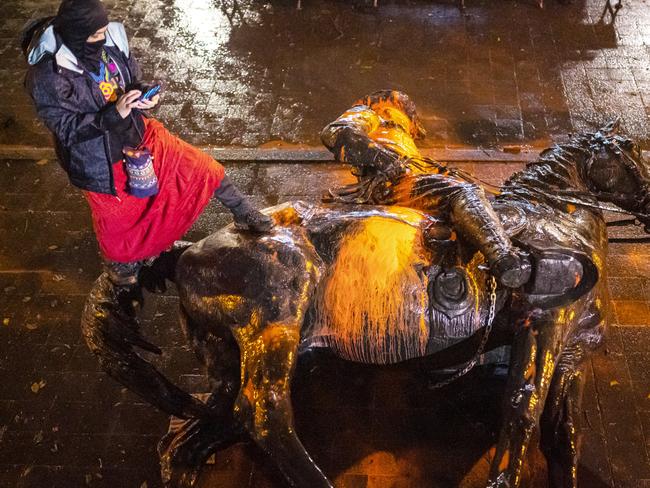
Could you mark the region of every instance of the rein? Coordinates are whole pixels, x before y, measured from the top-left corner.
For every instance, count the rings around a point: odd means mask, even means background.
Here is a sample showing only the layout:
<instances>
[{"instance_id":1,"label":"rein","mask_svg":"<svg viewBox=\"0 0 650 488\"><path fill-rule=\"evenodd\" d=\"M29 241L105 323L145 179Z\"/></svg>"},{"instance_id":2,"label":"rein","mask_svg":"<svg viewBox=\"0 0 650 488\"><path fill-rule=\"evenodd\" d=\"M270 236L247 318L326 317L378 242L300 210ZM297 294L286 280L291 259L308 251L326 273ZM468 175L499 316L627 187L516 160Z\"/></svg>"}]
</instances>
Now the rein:
<instances>
[{"instance_id":1,"label":"rein","mask_svg":"<svg viewBox=\"0 0 650 488\"><path fill-rule=\"evenodd\" d=\"M631 219L623 219L606 223L606 227L627 227L632 225L643 228L646 233L650 233L650 225L643 222L650 222L650 214L624 210L613 204L605 202L599 200L611 194L600 191L589 184L589 179L586 175L594 160L593 150L595 146L591 144L590 150L573 144L571 148L587 154L588 158L584 166L578 169L583 175L583 179L587 184L593 200L589 201L574 195L567 195L568 190L557 190L553 195L536 186L528 185L523 185L518 188L508 189L511 193L523 197L529 197L523 193L536 194L542 196L544 200L552 202L559 201L565 204L572 204L577 206L626 215L633 215ZM626 151L622 149L616 140L611 140L603 143L616 147L615 153L623 158L625 164L639 180L644 180L635 162ZM608 237L608 243L650 243L650 236L639 236L635 237ZM645 188L640 197L636 197L640 206L650 198L647 188ZM569 163L566 157L562 154L554 154L555 157ZM606 141L602 135L597 135L599 142ZM555 146L562 150L566 150L561 146ZM549 161L550 164L555 161Z\"/></svg>"},{"instance_id":2,"label":"rein","mask_svg":"<svg viewBox=\"0 0 650 488\"><path fill-rule=\"evenodd\" d=\"M588 202L573 196L558 194L552 195L536 187L529 186L522 188L532 193L537 193L547 199L558 200L566 204L572 204L583 207L604 211L626 215L634 215L634 218L628 219L623 219L606 223L607 227L643 226L639 219L646 219L650 222L650 214L646 214L622 210L617 206L596 200L595 202ZM454 169L454 173L465 178L465 179L479 184L490 194L497 195L502 191L497 187L461 170ZM639 236L635 237L608 237L608 242L613 243L650 243L650 236ZM511 192L517 195L517 189L512 189Z\"/></svg>"},{"instance_id":3,"label":"rein","mask_svg":"<svg viewBox=\"0 0 650 488\"><path fill-rule=\"evenodd\" d=\"M633 215L635 218L623 219L606 223L606 227L627 227L632 226L641 227L645 225L639 220L644 219L650 221L650 215L638 212L626 211L612 204L598 201L593 203L582 200L578 198L559 194L551 195L538 188L530 187L524 188L531 192L540 194L546 198L557 200L567 204L572 204L583 207L625 215ZM608 237L608 242L613 243L650 243L650 236L639 236L635 237ZM648 226L644 226L644 231L649 234ZM519 193L514 189L512 193Z\"/></svg>"}]
</instances>

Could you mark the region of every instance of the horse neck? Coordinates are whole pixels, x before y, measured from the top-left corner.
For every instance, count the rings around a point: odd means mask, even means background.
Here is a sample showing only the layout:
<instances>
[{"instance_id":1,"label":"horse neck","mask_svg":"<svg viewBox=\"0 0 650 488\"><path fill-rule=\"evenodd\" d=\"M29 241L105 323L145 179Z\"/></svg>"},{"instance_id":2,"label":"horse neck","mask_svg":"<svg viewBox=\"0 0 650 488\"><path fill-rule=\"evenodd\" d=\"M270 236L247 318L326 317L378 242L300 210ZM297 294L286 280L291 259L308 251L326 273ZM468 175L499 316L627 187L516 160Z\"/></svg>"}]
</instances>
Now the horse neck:
<instances>
[{"instance_id":1,"label":"horse neck","mask_svg":"<svg viewBox=\"0 0 650 488\"><path fill-rule=\"evenodd\" d=\"M566 144L557 145L542 152L537 160L527 164L526 168L516 173L505 182L501 189L505 199L514 194L520 195L533 194L539 199L546 194L545 202L555 206L561 202L563 207L567 204L561 198L574 199L590 203L597 203L584 180L584 167L590 157L587 140L582 138L577 138Z\"/></svg>"}]
</instances>

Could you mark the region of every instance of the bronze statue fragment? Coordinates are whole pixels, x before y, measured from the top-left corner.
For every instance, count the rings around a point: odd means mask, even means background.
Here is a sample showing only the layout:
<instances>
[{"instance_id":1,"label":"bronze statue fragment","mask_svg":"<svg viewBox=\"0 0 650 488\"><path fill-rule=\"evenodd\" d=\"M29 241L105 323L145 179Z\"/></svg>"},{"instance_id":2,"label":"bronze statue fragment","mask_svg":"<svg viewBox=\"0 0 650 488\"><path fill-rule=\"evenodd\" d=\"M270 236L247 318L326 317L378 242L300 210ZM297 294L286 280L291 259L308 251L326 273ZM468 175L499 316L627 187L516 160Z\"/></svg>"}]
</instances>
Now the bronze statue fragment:
<instances>
[{"instance_id":1,"label":"bronze statue fragment","mask_svg":"<svg viewBox=\"0 0 650 488\"><path fill-rule=\"evenodd\" d=\"M308 455L294 429L289 387L300 352L323 347L346 359L372 364L390 364L409 361L431 368L459 368L452 379L471 369L480 354L504 345L512 345L503 423L486 486L492 488L519 487L527 447L534 429L540 427L542 449L548 461L550 487L576 488L578 455L577 423L583 384L583 361L602 341L609 305L606 284L607 231L602 209L617 209L631 214L648 228L650 224L650 178L637 144L618 134L616 124L609 124L595 133L576 135L570 142L545 150L538 159L506 181L489 203L482 187L472 176L421 157L413 140L422 132L414 106L404 94L385 91L366 97L324 131L324 139L339 160L351 163L359 182L330 192L327 203L290 202L265 210L277 223L270 235L239 233L231 224L195 244L183 244L146 266L140 274L141 287L155 291L166 278L177 283L182 327L211 380L211 396L203 403L177 388L137 353L137 349L157 350L141 336L133 304L140 290L115 288L105 274L95 282L81 321L87 342L107 372L164 412L191 420L180 431L161 442L162 475L169 486L192 487L207 456L241 439L252 439L275 461L291 487L332 488L332 483ZM495 265L502 254L515 257L516 281L503 283L503 270Z\"/></svg>"}]
</instances>

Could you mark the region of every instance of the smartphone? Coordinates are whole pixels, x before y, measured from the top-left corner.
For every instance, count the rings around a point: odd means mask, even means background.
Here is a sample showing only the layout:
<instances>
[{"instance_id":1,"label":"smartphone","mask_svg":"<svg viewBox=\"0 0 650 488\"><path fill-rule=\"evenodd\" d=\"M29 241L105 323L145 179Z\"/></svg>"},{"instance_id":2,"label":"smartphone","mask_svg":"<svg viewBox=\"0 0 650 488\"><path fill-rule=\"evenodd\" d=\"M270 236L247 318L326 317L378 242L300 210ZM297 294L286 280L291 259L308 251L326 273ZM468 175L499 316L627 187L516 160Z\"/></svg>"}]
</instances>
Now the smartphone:
<instances>
[{"instance_id":1,"label":"smartphone","mask_svg":"<svg viewBox=\"0 0 650 488\"><path fill-rule=\"evenodd\" d=\"M149 89L141 96L139 100L142 101L148 101L158 93L159 93L161 89L161 86L162 85L158 84Z\"/></svg>"}]
</instances>

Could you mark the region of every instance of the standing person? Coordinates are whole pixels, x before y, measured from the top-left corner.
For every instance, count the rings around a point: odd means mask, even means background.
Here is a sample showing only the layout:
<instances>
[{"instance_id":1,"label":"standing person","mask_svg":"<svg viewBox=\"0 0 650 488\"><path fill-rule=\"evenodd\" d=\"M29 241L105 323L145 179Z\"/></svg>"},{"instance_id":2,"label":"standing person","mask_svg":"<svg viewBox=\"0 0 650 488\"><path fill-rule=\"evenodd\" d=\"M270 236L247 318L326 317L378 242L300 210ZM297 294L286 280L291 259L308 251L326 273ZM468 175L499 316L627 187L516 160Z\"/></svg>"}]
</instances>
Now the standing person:
<instances>
[{"instance_id":1,"label":"standing person","mask_svg":"<svg viewBox=\"0 0 650 488\"><path fill-rule=\"evenodd\" d=\"M266 232L272 228L272 220L255 209L226 176L223 167L209 156L169 133L161 123L145 114L159 103L159 94L148 100L141 97L148 87L140 81L141 72L129 46L123 24L109 21L107 10L100 0L63 0L56 16L34 24L24 33L23 46L30 66L26 79L26 86L34 102L39 117L53 134L57 155L72 184L83 190L91 210L95 233L111 280L117 285L135 285L142 262L165 251L191 227L213 195L233 213L235 224L238 228L255 232Z\"/></svg>"}]
</instances>

